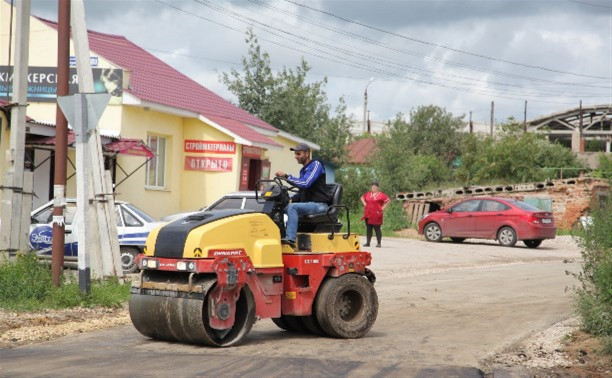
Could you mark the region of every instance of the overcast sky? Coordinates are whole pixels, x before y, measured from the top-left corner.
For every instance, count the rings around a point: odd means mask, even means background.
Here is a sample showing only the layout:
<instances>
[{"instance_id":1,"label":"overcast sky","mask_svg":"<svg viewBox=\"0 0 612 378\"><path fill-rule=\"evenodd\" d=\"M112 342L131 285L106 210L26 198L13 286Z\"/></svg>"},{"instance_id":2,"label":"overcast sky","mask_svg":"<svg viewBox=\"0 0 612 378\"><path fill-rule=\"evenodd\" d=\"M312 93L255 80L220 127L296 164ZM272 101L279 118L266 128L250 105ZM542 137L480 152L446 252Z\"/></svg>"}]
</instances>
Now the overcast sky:
<instances>
[{"instance_id":1,"label":"overcast sky","mask_svg":"<svg viewBox=\"0 0 612 378\"><path fill-rule=\"evenodd\" d=\"M85 0L88 29L124 36L224 98L236 100L219 81L219 73L241 68L240 59L246 54L245 33L250 25L258 36L263 49L270 54L273 68L296 67L302 55L312 67L310 80L328 78L327 93L331 103L336 104L339 97L344 96L350 113L359 121L363 116L364 90L370 79L375 78L368 88L368 109L373 120L387 120L399 112L408 113L417 106L435 104L459 115L473 111L473 120L489 123L491 101L495 101L496 123L510 116L523 120L524 101L528 100L528 119L577 106L580 100L585 104L612 104L612 0L445 0L378 1L236 0ZM53 0L33 0L33 14L57 20L57 2Z\"/></svg>"}]
</instances>

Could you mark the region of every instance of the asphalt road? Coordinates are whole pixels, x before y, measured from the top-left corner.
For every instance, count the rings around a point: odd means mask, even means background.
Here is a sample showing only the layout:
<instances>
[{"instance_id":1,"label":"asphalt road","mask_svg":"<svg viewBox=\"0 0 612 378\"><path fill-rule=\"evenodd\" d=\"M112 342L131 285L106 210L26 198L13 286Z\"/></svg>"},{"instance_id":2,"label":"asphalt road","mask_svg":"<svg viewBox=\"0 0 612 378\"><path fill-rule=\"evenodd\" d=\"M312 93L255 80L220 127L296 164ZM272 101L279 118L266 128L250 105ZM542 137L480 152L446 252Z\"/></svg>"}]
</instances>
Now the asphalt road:
<instances>
[{"instance_id":1,"label":"asphalt road","mask_svg":"<svg viewBox=\"0 0 612 378\"><path fill-rule=\"evenodd\" d=\"M285 333L268 320L258 322L244 344L236 348L220 349L155 341L142 336L131 326L65 337L51 342L0 350L0 376L165 376L345 376L481 376L479 361L518 340L570 316L572 310L571 291L565 290L577 283L566 271L579 271L580 255L576 248L559 240L536 249L500 247L491 243L429 243L415 240L385 238L381 249L373 248L373 269L378 278L376 285L380 303L378 319L372 330L365 338L357 340L343 340Z\"/></svg>"}]
</instances>

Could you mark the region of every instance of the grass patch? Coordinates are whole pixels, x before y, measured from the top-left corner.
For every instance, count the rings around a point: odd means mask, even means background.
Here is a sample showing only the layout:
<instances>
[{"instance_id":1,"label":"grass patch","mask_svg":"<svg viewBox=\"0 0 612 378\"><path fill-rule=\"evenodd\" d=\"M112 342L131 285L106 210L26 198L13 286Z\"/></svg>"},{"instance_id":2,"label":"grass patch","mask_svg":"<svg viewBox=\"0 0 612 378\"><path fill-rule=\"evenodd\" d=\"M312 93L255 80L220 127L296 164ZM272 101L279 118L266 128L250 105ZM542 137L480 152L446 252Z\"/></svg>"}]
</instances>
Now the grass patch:
<instances>
[{"instance_id":1,"label":"grass patch","mask_svg":"<svg viewBox=\"0 0 612 378\"><path fill-rule=\"evenodd\" d=\"M119 307L129 299L130 287L129 283L121 284L116 280L111 280L99 282L92 282L91 294L85 294L80 291L77 282L69 282L62 276L62 285L58 287L53 286L50 266L39 263L35 254L19 254L15 260L0 265L0 308L16 311L33 311L47 309L56 309L76 307L93 307L97 306L110 307Z\"/></svg>"},{"instance_id":2,"label":"grass patch","mask_svg":"<svg viewBox=\"0 0 612 378\"><path fill-rule=\"evenodd\" d=\"M556 235L559 236L567 235L571 236L575 236L576 234L576 232L572 229L564 229L558 228L557 231Z\"/></svg>"},{"instance_id":3,"label":"grass patch","mask_svg":"<svg viewBox=\"0 0 612 378\"><path fill-rule=\"evenodd\" d=\"M382 226L382 230L383 236L392 237L398 236L395 232L412 226L405 216L403 210L401 203L398 201L392 201L385 210L384 215L384 222ZM362 236L366 236L366 229L365 222L361 220L363 213L363 207L349 211L350 215L351 233L357 233ZM342 232L346 232L346 216L344 212L340 212L339 220L343 225Z\"/></svg>"}]
</instances>

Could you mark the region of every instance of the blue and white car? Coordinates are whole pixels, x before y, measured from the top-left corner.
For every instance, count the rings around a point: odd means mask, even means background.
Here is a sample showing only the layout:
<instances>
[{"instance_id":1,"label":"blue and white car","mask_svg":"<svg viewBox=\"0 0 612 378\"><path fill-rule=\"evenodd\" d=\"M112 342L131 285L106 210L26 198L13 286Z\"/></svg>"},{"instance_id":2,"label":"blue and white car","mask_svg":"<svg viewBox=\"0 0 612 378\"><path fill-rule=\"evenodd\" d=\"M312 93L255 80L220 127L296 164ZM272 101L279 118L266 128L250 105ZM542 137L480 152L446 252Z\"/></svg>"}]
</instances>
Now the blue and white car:
<instances>
[{"instance_id":1,"label":"blue and white car","mask_svg":"<svg viewBox=\"0 0 612 378\"><path fill-rule=\"evenodd\" d=\"M141 210L129 203L122 201L115 201L115 206L122 266L125 273L132 273L138 270L133 258L142 251L150 231L161 224ZM52 221L53 201L51 201L31 212L31 224L29 242L31 248L41 257L50 257L52 242ZM65 243L64 254L67 265L73 265L77 262L78 252L78 246L76 238L76 199L67 199L65 214Z\"/></svg>"}]
</instances>

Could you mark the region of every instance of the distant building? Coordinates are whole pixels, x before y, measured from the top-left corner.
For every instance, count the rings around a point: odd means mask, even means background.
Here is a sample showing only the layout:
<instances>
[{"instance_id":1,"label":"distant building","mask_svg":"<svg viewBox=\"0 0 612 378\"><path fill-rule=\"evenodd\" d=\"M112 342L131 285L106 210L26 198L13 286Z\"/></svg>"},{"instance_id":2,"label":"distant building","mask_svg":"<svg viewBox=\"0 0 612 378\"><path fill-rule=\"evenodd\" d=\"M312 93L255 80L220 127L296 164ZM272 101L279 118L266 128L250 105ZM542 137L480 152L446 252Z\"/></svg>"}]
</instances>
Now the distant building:
<instances>
[{"instance_id":1,"label":"distant building","mask_svg":"<svg viewBox=\"0 0 612 378\"><path fill-rule=\"evenodd\" d=\"M371 159L376 151L376 139L371 137L369 138L364 138L356 141L347 146L348 157L347 162L348 164L357 165L367 165L371 163Z\"/></svg>"},{"instance_id":2,"label":"distant building","mask_svg":"<svg viewBox=\"0 0 612 378\"><path fill-rule=\"evenodd\" d=\"M379 134L383 133L386 129L386 121L378 121L370 120L370 134ZM352 125L350 131L352 135L358 136L367 132L364 129L363 120L358 121L354 121Z\"/></svg>"}]
</instances>

